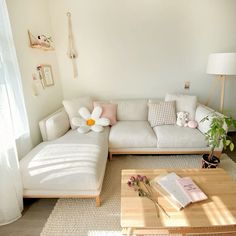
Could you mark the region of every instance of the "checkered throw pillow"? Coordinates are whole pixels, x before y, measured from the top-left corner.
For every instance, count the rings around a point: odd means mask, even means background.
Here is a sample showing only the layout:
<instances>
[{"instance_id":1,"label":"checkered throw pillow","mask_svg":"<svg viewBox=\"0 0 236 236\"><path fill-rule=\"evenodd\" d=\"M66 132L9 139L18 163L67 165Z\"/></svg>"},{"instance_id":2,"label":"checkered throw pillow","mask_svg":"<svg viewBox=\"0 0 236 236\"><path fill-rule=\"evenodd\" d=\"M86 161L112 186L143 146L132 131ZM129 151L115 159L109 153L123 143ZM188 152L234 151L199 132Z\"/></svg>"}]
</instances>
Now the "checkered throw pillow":
<instances>
[{"instance_id":1,"label":"checkered throw pillow","mask_svg":"<svg viewBox=\"0 0 236 236\"><path fill-rule=\"evenodd\" d=\"M161 101L159 102L153 103L149 103L148 105L149 109L148 114L148 120L152 128L153 127L160 125L171 125L176 123L176 102L174 101Z\"/></svg>"}]
</instances>

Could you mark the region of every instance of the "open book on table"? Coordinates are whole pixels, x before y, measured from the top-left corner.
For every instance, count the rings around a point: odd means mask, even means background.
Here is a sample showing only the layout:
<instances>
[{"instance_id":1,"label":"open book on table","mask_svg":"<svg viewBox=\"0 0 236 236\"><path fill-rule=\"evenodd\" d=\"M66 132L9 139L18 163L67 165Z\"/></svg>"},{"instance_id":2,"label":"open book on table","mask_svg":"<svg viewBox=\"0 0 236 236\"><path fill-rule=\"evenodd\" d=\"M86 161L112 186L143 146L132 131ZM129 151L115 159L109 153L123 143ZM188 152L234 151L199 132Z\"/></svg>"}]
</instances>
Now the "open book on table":
<instances>
[{"instance_id":1,"label":"open book on table","mask_svg":"<svg viewBox=\"0 0 236 236\"><path fill-rule=\"evenodd\" d=\"M151 186L163 196L167 199L172 206L178 210L180 210L185 207L191 203L197 202L200 201L207 199L207 197L205 193L196 185L190 177L184 177L182 178L173 172L171 173L166 173L159 176L158 176L151 181Z\"/></svg>"}]
</instances>

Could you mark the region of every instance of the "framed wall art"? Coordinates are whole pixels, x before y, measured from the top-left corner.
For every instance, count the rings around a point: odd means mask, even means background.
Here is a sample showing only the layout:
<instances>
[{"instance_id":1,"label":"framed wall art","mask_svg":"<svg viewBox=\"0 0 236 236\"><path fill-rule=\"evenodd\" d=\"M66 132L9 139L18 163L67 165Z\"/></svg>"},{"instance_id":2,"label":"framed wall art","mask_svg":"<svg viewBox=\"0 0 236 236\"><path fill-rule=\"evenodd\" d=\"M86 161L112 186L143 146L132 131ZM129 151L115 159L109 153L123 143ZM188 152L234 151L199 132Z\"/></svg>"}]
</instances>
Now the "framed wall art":
<instances>
[{"instance_id":1,"label":"framed wall art","mask_svg":"<svg viewBox=\"0 0 236 236\"><path fill-rule=\"evenodd\" d=\"M44 87L46 87L53 86L54 84L52 69L51 65L43 64L37 67L38 72L39 70L40 79L42 80Z\"/></svg>"}]
</instances>

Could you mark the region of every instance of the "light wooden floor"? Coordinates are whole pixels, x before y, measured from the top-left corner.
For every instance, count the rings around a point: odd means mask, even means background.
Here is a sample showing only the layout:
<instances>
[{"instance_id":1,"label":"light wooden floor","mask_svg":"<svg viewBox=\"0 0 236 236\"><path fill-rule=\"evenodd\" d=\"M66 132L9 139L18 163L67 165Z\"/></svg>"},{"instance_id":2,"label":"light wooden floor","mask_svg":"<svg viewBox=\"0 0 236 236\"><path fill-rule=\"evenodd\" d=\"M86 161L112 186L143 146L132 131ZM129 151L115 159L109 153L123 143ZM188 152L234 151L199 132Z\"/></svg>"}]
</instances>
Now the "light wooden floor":
<instances>
[{"instance_id":1,"label":"light wooden floor","mask_svg":"<svg viewBox=\"0 0 236 236\"><path fill-rule=\"evenodd\" d=\"M55 204L57 199L25 199L24 202L24 206L25 208L23 212L23 216L18 220L15 222L8 225L2 226L0 226L0 236L39 236L47 219L51 212Z\"/></svg>"},{"instance_id":2,"label":"light wooden floor","mask_svg":"<svg viewBox=\"0 0 236 236\"><path fill-rule=\"evenodd\" d=\"M25 210L24 208L23 216L17 221L11 224L5 226L1 226L0 229L0 236L39 236L41 231L42 231L43 227L55 204L57 199L25 199L24 204ZM226 151L226 152L236 163L236 149L234 152ZM234 143L236 143L236 132L233 133L229 135L234 139Z\"/></svg>"}]
</instances>

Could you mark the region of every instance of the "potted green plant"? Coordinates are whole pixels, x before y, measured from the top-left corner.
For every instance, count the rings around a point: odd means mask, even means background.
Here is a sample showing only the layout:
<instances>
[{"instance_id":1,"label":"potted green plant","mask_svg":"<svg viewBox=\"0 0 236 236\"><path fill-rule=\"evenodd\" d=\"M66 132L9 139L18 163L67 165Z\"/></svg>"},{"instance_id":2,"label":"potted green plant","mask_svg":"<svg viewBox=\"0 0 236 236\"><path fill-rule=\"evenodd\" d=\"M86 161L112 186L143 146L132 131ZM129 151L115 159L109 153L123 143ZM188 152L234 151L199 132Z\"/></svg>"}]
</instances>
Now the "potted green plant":
<instances>
[{"instance_id":1,"label":"potted green plant","mask_svg":"<svg viewBox=\"0 0 236 236\"><path fill-rule=\"evenodd\" d=\"M220 163L220 159L214 155L215 148L219 148L222 143L224 148L225 149L229 148L232 152L234 149L234 144L232 140L228 135L228 129L232 126L236 127L236 120L235 120L231 117L226 116L215 113L212 113L207 116L200 121L202 122L206 121L206 120L211 122L210 129L205 133L206 139L211 149L209 154L204 154L202 160L202 168L216 168L219 163Z\"/></svg>"}]
</instances>

